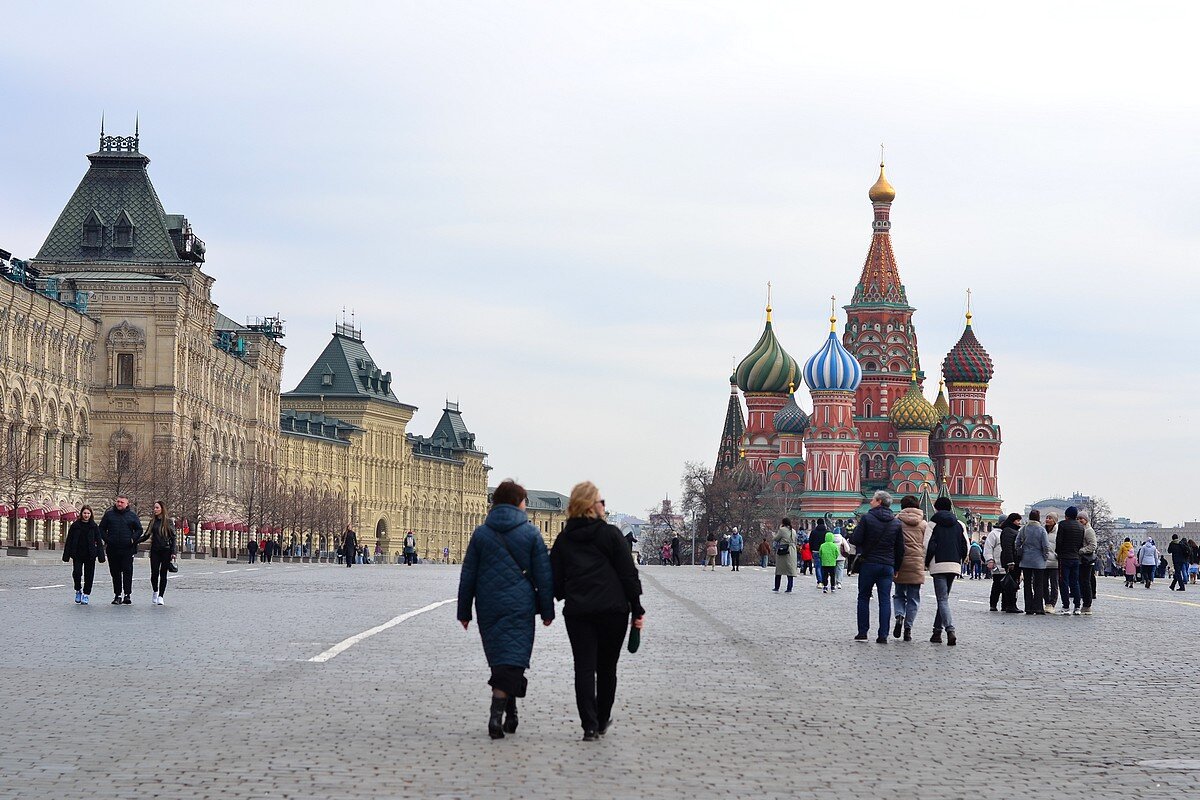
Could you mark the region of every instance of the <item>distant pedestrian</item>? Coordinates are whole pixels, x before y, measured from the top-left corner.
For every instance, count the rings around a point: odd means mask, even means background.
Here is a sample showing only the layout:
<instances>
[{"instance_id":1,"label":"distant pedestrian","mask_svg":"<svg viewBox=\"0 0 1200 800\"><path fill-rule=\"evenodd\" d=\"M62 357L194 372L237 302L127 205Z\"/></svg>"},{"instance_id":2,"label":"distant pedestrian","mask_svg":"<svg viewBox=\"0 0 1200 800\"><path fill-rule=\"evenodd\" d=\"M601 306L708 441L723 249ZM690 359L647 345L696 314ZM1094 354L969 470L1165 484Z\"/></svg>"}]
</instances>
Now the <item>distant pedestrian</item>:
<instances>
[{"instance_id":1,"label":"distant pedestrian","mask_svg":"<svg viewBox=\"0 0 1200 800\"><path fill-rule=\"evenodd\" d=\"M797 567L797 538L790 518L783 518L779 529L772 538L775 549L776 561L774 587L773 591L779 592L782 577L787 577L787 587L786 592L792 592L794 579L798 572Z\"/></svg>"},{"instance_id":2,"label":"distant pedestrian","mask_svg":"<svg viewBox=\"0 0 1200 800\"><path fill-rule=\"evenodd\" d=\"M1168 546L1167 552L1172 558L1174 570L1173 580L1168 588L1175 591L1176 585L1181 592L1185 590L1188 577L1190 552L1186 540L1180 540L1178 534L1173 534L1171 542Z\"/></svg>"},{"instance_id":3,"label":"distant pedestrian","mask_svg":"<svg viewBox=\"0 0 1200 800\"><path fill-rule=\"evenodd\" d=\"M480 634L491 673L488 683L493 689L487 730L491 738L498 739L516 731L518 723L516 698L526 696L527 686L525 671L529 668L535 633L535 617L540 615L544 625L550 625L555 618L554 589L549 556L539 529L529 522L526 512L527 491L513 480L505 480L493 491L492 506L483 524L473 531L462 563L458 593L457 618L465 631L472 619L472 606L478 617Z\"/></svg>"},{"instance_id":4,"label":"distant pedestrian","mask_svg":"<svg viewBox=\"0 0 1200 800\"><path fill-rule=\"evenodd\" d=\"M673 534L670 541L671 547L671 555L674 566L681 566L681 544L679 534Z\"/></svg>"},{"instance_id":5,"label":"distant pedestrian","mask_svg":"<svg viewBox=\"0 0 1200 800\"><path fill-rule=\"evenodd\" d=\"M1096 573L1098 546L1098 540L1096 532L1090 524L1087 514L1079 513L1077 518L1079 523L1084 529L1084 544L1080 549L1080 588L1082 600L1081 614L1091 616L1093 603L1096 593Z\"/></svg>"},{"instance_id":6,"label":"distant pedestrian","mask_svg":"<svg viewBox=\"0 0 1200 800\"><path fill-rule=\"evenodd\" d=\"M729 546L729 550L731 562L731 571L739 571L741 556L744 549L744 538L737 528L734 528L733 534L730 538Z\"/></svg>"},{"instance_id":7,"label":"distant pedestrian","mask_svg":"<svg viewBox=\"0 0 1200 800\"><path fill-rule=\"evenodd\" d=\"M956 646L957 638L951 604L949 598L954 580L960 575L959 567L967 556L969 547L969 538L964 525L959 521L953 511L952 501L947 497L938 497L934 503L935 512L926 527L926 539L924 551L925 566L933 580L937 606L930 643L942 643L941 633L945 629L947 646Z\"/></svg>"},{"instance_id":8,"label":"distant pedestrian","mask_svg":"<svg viewBox=\"0 0 1200 800\"><path fill-rule=\"evenodd\" d=\"M1043 525L1046 530L1049 554L1046 560L1046 567L1043 574L1043 596L1045 603L1044 610L1049 614L1053 614L1059 598L1059 564L1056 550L1057 540L1057 515L1052 512L1047 512Z\"/></svg>"},{"instance_id":9,"label":"distant pedestrian","mask_svg":"<svg viewBox=\"0 0 1200 800\"><path fill-rule=\"evenodd\" d=\"M982 578L983 572L983 548L981 543L977 540L973 539L970 544L968 557L969 563L969 567L968 574L972 580L977 580Z\"/></svg>"},{"instance_id":10,"label":"distant pedestrian","mask_svg":"<svg viewBox=\"0 0 1200 800\"><path fill-rule=\"evenodd\" d=\"M1044 574L1051 551L1045 530L1040 521L1040 510L1032 509L1026 524L1019 533L1016 540L1016 548L1024 584L1025 615L1044 615L1046 604L1044 594Z\"/></svg>"},{"instance_id":11,"label":"distant pedestrian","mask_svg":"<svg viewBox=\"0 0 1200 800\"><path fill-rule=\"evenodd\" d=\"M715 571L716 564L719 550L717 538L715 533L710 532L706 539L706 555L705 566L709 567L710 571Z\"/></svg>"},{"instance_id":12,"label":"distant pedestrian","mask_svg":"<svg viewBox=\"0 0 1200 800\"><path fill-rule=\"evenodd\" d=\"M259 548L258 543L255 539L251 538L247 545L248 555L248 563L252 564L256 563L256 558Z\"/></svg>"},{"instance_id":13,"label":"distant pedestrian","mask_svg":"<svg viewBox=\"0 0 1200 800\"><path fill-rule=\"evenodd\" d=\"M62 558L63 562L71 562L75 593L76 604L89 605L96 562L105 563L104 543L90 506L84 505L80 510L78 518L71 523L65 538Z\"/></svg>"},{"instance_id":14,"label":"distant pedestrian","mask_svg":"<svg viewBox=\"0 0 1200 800\"><path fill-rule=\"evenodd\" d=\"M861 556L858 584L856 641L867 641L870 624L870 600L873 589L877 594L879 606L879 621L876 643L887 644L889 625L891 618L891 591L895 573L903 562L905 544L900 522L891 510L892 497L887 491L875 491L870 501L870 509L863 517L850 536L850 542Z\"/></svg>"},{"instance_id":15,"label":"distant pedestrian","mask_svg":"<svg viewBox=\"0 0 1200 800\"><path fill-rule=\"evenodd\" d=\"M818 555L823 571L822 591L826 594L837 589L836 578L836 571L837 560L840 552L833 535L827 535Z\"/></svg>"},{"instance_id":16,"label":"distant pedestrian","mask_svg":"<svg viewBox=\"0 0 1200 800\"><path fill-rule=\"evenodd\" d=\"M1159 562L1160 554L1152 538L1148 538L1139 548L1137 554L1138 563L1140 568L1142 582L1147 589L1151 588L1154 579L1155 571Z\"/></svg>"},{"instance_id":17,"label":"distant pedestrian","mask_svg":"<svg viewBox=\"0 0 1200 800\"><path fill-rule=\"evenodd\" d=\"M806 540L803 543L800 550L801 565L799 570L800 574L806 574L812 572L813 568L813 554L811 548L810 542Z\"/></svg>"},{"instance_id":18,"label":"distant pedestrian","mask_svg":"<svg viewBox=\"0 0 1200 800\"><path fill-rule=\"evenodd\" d=\"M403 545L404 565L409 566L414 564L416 560L417 549L415 535L410 529L406 534L403 541Z\"/></svg>"},{"instance_id":19,"label":"distant pedestrian","mask_svg":"<svg viewBox=\"0 0 1200 800\"><path fill-rule=\"evenodd\" d=\"M641 630L645 611L640 602L642 591L637 568L627 548L621 546L620 530L606 522L606 504L595 485L586 481L573 486L568 505L568 521L556 539L550 555L553 568L554 596L564 601L563 613L574 661L574 682L577 707L585 741L595 741L609 730L617 683L617 666L626 632L630 625Z\"/></svg>"},{"instance_id":20,"label":"distant pedestrian","mask_svg":"<svg viewBox=\"0 0 1200 800\"><path fill-rule=\"evenodd\" d=\"M1001 521L999 529L991 531L988 538L991 552L988 553L993 580L993 584L990 595L990 609L995 610L999 600L1001 611L1008 613L1020 613L1016 598L1020 575L1015 544L1022 517L1020 513L1011 513Z\"/></svg>"},{"instance_id":21,"label":"distant pedestrian","mask_svg":"<svg viewBox=\"0 0 1200 800\"><path fill-rule=\"evenodd\" d=\"M757 547L757 553L759 557L760 569L766 569L768 565L771 546L766 536L761 538Z\"/></svg>"},{"instance_id":22,"label":"distant pedestrian","mask_svg":"<svg viewBox=\"0 0 1200 800\"><path fill-rule=\"evenodd\" d=\"M342 535L342 551L347 568L352 567L355 561L358 550L356 533L348 524Z\"/></svg>"},{"instance_id":23,"label":"distant pedestrian","mask_svg":"<svg viewBox=\"0 0 1200 800\"><path fill-rule=\"evenodd\" d=\"M905 547L903 559L895 575L893 603L895 620L892 632L893 638L900 638L902 634L905 641L912 641L911 629L915 622L921 600L920 592L926 578L925 557L926 523L918 498L912 495L907 495L901 499L901 510L897 516L901 524Z\"/></svg>"},{"instance_id":24,"label":"distant pedestrian","mask_svg":"<svg viewBox=\"0 0 1200 800\"><path fill-rule=\"evenodd\" d=\"M1117 562L1118 566L1123 566L1125 562L1126 557L1135 549L1130 537L1125 537L1118 550L1117 557Z\"/></svg>"},{"instance_id":25,"label":"distant pedestrian","mask_svg":"<svg viewBox=\"0 0 1200 800\"><path fill-rule=\"evenodd\" d=\"M731 534L728 532L723 533L718 541L718 550L720 558L720 564L722 567L730 565L730 546Z\"/></svg>"},{"instance_id":26,"label":"distant pedestrian","mask_svg":"<svg viewBox=\"0 0 1200 800\"><path fill-rule=\"evenodd\" d=\"M119 496L112 507L105 512L99 524L114 589L113 605L124 604L131 604L131 595L134 557L138 542L142 540L143 528L137 514L130 508L128 498L124 496Z\"/></svg>"},{"instance_id":27,"label":"distant pedestrian","mask_svg":"<svg viewBox=\"0 0 1200 800\"><path fill-rule=\"evenodd\" d=\"M153 516L148 530L138 541L143 541L149 539L150 543L149 552L153 596L152 603L156 605L165 605L164 598L170 566L176 557L176 532L173 524L162 501L156 501L153 506Z\"/></svg>"},{"instance_id":28,"label":"distant pedestrian","mask_svg":"<svg viewBox=\"0 0 1200 800\"><path fill-rule=\"evenodd\" d=\"M668 542L663 543L660 550L661 562L664 566L672 564L673 562L672 552L669 540Z\"/></svg>"},{"instance_id":29,"label":"distant pedestrian","mask_svg":"<svg viewBox=\"0 0 1200 800\"><path fill-rule=\"evenodd\" d=\"M1127 553L1123 564L1125 579L1125 588L1132 588L1137 580L1139 566L1136 551L1130 549Z\"/></svg>"},{"instance_id":30,"label":"distant pedestrian","mask_svg":"<svg viewBox=\"0 0 1200 800\"><path fill-rule=\"evenodd\" d=\"M1080 549L1085 546L1085 530L1078 520L1078 510L1074 505L1066 509L1064 520L1057 525L1057 533L1056 548L1061 574L1060 588L1062 603L1061 615L1081 615L1082 597L1080 583Z\"/></svg>"},{"instance_id":31,"label":"distant pedestrian","mask_svg":"<svg viewBox=\"0 0 1200 800\"><path fill-rule=\"evenodd\" d=\"M823 518L818 520L808 538L809 547L811 552L817 586L821 586L823 581L823 568L820 561L819 554L821 545L824 544L826 537L830 535Z\"/></svg>"}]
</instances>

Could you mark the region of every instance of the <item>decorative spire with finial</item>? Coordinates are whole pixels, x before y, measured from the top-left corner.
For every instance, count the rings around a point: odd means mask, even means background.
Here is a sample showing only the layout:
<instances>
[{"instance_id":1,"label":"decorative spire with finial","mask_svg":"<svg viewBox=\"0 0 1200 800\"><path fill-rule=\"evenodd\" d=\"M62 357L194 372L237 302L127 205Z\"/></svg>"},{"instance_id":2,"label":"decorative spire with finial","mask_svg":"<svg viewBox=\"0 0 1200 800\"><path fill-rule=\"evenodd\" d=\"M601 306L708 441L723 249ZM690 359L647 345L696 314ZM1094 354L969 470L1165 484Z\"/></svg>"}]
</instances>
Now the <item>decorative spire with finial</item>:
<instances>
[{"instance_id":1,"label":"decorative spire with finial","mask_svg":"<svg viewBox=\"0 0 1200 800\"><path fill-rule=\"evenodd\" d=\"M766 320L769 324L772 320L772 284L768 280L767 291Z\"/></svg>"},{"instance_id":2,"label":"decorative spire with finial","mask_svg":"<svg viewBox=\"0 0 1200 800\"><path fill-rule=\"evenodd\" d=\"M836 333L836 323L837 321L835 308L836 306L836 296L831 296L831 311L829 319L831 333Z\"/></svg>"},{"instance_id":3,"label":"decorative spire with finial","mask_svg":"<svg viewBox=\"0 0 1200 800\"><path fill-rule=\"evenodd\" d=\"M972 292L970 288L967 288L966 293L966 324L969 328L972 324L971 301L971 296Z\"/></svg>"},{"instance_id":4,"label":"decorative spire with finial","mask_svg":"<svg viewBox=\"0 0 1200 800\"><path fill-rule=\"evenodd\" d=\"M883 146L881 143L881 152L880 171L878 179L869 191L869 199L874 203L891 203L895 198L896 192L885 176L885 164L883 156Z\"/></svg>"}]
</instances>

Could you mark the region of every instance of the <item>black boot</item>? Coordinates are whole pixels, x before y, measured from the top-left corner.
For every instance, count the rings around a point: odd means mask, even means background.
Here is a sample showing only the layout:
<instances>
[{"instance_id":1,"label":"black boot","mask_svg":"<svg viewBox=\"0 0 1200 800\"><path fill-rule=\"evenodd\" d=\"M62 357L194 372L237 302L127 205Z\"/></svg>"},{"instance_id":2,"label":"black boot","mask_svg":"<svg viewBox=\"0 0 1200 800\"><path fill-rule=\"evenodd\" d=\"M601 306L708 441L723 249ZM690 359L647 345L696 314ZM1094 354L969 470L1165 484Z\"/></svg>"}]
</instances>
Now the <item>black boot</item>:
<instances>
[{"instance_id":1,"label":"black boot","mask_svg":"<svg viewBox=\"0 0 1200 800\"><path fill-rule=\"evenodd\" d=\"M493 697L491 701L490 712L488 727L489 736L493 739L504 738L505 734L503 728L503 717L507 702L507 698L503 698Z\"/></svg>"},{"instance_id":2,"label":"black boot","mask_svg":"<svg viewBox=\"0 0 1200 800\"><path fill-rule=\"evenodd\" d=\"M905 626L903 630L903 641L909 642L912 641L911 630L911 626Z\"/></svg>"},{"instance_id":3,"label":"black boot","mask_svg":"<svg viewBox=\"0 0 1200 800\"><path fill-rule=\"evenodd\" d=\"M515 733L518 726L518 718L516 701L515 697L509 696L506 701L505 716L503 727L504 733Z\"/></svg>"}]
</instances>

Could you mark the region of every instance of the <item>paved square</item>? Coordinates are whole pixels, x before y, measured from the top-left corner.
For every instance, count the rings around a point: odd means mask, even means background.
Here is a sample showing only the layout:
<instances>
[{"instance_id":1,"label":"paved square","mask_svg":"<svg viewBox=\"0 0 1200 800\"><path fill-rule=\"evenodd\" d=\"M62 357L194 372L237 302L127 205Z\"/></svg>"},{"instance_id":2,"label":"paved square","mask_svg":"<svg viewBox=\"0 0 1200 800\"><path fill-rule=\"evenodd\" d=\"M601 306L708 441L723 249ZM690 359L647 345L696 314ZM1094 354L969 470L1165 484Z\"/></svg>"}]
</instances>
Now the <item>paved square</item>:
<instances>
[{"instance_id":1,"label":"paved square","mask_svg":"<svg viewBox=\"0 0 1200 800\"><path fill-rule=\"evenodd\" d=\"M0 566L1 666L9 687L1 711L0 796L25 798L492 797L1051 797L1180 796L1200 788L1200 770L1138 763L1196 758L1200 732L1177 712L1195 708L1194 678L1200 594L1123 588L1121 580L1102 579L1094 617L1036 618L988 612L985 581L955 583L958 648L931 645L932 589L927 585L913 643L854 643L854 579L828 597L802 576L793 595L771 593L772 572L703 573L697 568L643 568L648 623L640 653L622 657L614 728L599 744L582 744L573 704L569 648L561 621L539 631L519 733L494 743L486 737L486 670L477 632L457 627L453 602L402 621L317 664L309 660L341 641L457 593L456 567L235 566L213 561L183 562L162 608L151 607L146 565L139 559L133 607L111 608L102 566L91 608L73 605L68 566Z\"/></svg>"}]
</instances>

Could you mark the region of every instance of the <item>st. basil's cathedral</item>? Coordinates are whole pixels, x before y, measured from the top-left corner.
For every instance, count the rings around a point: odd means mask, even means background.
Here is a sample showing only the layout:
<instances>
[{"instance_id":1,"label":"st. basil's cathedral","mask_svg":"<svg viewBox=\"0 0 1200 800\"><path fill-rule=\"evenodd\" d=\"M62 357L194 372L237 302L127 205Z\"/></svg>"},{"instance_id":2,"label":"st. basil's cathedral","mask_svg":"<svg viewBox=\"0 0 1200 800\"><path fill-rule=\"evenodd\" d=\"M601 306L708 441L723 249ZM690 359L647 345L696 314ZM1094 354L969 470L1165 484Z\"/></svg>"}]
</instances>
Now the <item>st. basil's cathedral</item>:
<instances>
[{"instance_id":1,"label":"st. basil's cathedral","mask_svg":"<svg viewBox=\"0 0 1200 800\"><path fill-rule=\"evenodd\" d=\"M755 492L779 501L778 506L807 527L822 517L842 518L864 512L872 492L885 488L898 500L902 495L950 496L959 512L994 521L1002 509L997 487L997 465L1002 433L986 410L986 395L994 363L974 334L969 308L963 334L943 360L937 398L932 404L925 397L913 312L900 278L890 236L890 214L895 195L881 164L879 177L868 193L873 209L872 237L859 282L855 288L839 342L836 317L831 314L829 338L801 367L784 349L774 333L770 303L762 336L730 377L730 399L715 471L729 476L740 490ZM808 388L813 411L806 414L796 397L801 378Z\"/></svg>"}]
</instances>

